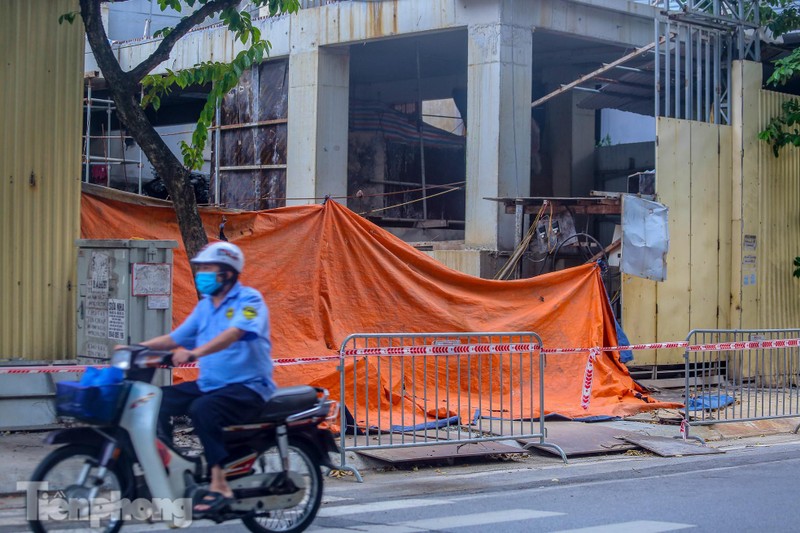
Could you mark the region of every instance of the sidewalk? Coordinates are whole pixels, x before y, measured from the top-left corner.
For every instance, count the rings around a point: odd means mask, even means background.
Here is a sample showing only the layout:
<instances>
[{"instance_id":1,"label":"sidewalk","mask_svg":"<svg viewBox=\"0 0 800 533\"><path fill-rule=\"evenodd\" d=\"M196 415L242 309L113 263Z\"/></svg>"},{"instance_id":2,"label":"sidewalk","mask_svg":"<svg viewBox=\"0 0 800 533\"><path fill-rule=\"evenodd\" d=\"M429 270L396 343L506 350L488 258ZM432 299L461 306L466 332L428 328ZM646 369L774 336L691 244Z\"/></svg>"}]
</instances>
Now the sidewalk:
<instances>
[{"instance_id":1,"label":"sidewalk","mask_svg":"<svg viewBox=\"0 0 800 533\"><path fill-rule=\"evenodd\" d=\"M0 454L5 466L0 472L0 496L16 493L16 482L28 479L41 460L55 447L43 444L43 440L48 432L0 432ZM690 435L702 438L709 446L720 447L742 438L784 434L789 438L795 438L800 441L800 435L794 436L792 432L798 424L798 419L790 418L747 422L739 422L696 427L691 428ZM679 427L675 425L646 423L639 421L618 420L591 424L597 426L604 426L629 432L671 438L679 435ZM386 463L364 457L348 451L347 460L361 472L379 472L387 467ZM534 453L524 458L525 467L534 467L540 464L548 464L561 461L555 456ZM475 460L474 468L478 469L491 465L492 459ZM617 452L603 455L592 456L598 460L620 457ZM513 439L502 443L514 444ZM0 510L4 507L0 500Z\"/></svg>"}]
</instances>

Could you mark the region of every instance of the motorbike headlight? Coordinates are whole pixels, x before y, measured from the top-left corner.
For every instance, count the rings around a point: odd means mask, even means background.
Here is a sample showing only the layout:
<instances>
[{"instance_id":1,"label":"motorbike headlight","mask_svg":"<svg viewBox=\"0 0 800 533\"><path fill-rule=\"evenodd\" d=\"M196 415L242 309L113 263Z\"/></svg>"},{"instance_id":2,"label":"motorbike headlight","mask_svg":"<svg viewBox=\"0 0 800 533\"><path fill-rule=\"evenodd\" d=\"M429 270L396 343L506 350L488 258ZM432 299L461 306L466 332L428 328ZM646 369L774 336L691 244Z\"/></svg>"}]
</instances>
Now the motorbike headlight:
<instances>
[{"instance_id":1,"label":"motorbike headlight","mask_svg":"<svg viewBox=\"0 0 800 533\"><path fill-rule=\"evenodd\" d=\"M129 370L131 366L132 352L126 349L121 349L115 351L112 356L111 361L111 366L125 371Z\"/></svg>"},{"instance_id":2,"label":"motorbike headlight","mask_svg":"<svg viewBox=\"0 0 800 533\"><path fill-rule=\"evenodd\" d=\"M339 411L339 402L335 400L329 400L325 403L327 403L329 408L328 413L325 418L330 421L334 422L338 419Z\"/></svg>"}]
</instances>

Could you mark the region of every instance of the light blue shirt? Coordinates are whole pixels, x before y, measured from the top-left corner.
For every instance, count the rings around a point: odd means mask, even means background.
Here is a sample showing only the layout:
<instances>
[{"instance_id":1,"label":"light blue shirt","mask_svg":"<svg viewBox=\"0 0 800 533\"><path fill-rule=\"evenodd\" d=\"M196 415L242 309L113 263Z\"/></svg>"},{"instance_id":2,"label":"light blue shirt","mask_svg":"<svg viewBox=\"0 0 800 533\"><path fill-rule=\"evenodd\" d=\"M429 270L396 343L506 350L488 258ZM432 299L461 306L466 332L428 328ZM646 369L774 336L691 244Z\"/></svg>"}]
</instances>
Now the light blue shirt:
<instances>
[{"instance_id":1,"label":"light blue shirt","mask_svg":"<svg viewBox=\"0 0 800 533\"><path fill-rule=\"evenodd\" d=\"M197 382L199 389L205 393L228 385L240 383L260 394L265 401L272 396L276 388L272 378L273 370L268 309L260 293L255 289L243 286L237 282L219 306L215 308L211 296L205 296L181 325L169 335L175 343L189 350L208 342L230 327L236 327L244 332L242 338L223 350L199 358L199 378Z\"/></svg>"}]
</instances>

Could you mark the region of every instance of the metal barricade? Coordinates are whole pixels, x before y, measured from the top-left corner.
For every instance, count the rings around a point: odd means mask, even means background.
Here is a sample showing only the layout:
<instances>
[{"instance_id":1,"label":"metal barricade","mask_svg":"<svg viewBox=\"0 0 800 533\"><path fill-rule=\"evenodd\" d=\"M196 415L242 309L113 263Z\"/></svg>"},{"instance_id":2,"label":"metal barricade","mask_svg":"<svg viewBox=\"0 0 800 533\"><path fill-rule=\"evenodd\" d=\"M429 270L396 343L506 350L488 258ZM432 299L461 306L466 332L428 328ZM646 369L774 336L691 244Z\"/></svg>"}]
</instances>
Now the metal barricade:
<instances>
[{"instance_id":1,"label":"metal barricade","mask_svg":"<svg viewBox=\"0 0 800 533\"><path fill-rule=\"evenodd\" d=\"M362 482L358 469L346 463L346 452L351 451L448 444L460 444L517 439L536 440L525 444L525 449L534 446L554 448L567 461L566 455L557 445L547 442L544 421L544 384L545 358L540 337L534 332L465 333L369 334L354 334L345 339L340 349L340 399L341 469L351 471Z\"/></svg>"},{"instance_id":2,"label":"metal barricade","mask_svg":"<svg viewBox=\"0 0 800 533\"><path fill-rule=\"evenodd\" d=\"M700 439L689 435L689 427L724 423L795 417L800 417L800 350L796 341L784 342L780 341L800 338L800 329L692 330L687 337L689 345L685 353L685 410L681 430L684 438Z\"/></svg>"}]
</instances>

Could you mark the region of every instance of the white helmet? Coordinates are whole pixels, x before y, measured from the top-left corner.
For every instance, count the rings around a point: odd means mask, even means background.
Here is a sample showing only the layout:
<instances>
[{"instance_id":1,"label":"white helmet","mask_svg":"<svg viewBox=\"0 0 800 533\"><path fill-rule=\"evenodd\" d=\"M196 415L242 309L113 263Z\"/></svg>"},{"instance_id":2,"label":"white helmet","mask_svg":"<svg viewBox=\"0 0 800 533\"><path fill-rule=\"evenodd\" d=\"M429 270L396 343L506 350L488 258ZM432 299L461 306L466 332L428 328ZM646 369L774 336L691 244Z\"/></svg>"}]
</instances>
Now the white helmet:
<instances>
[{"instance_id":1,"label":"white helmet","mask_svg":"<svg viewBox=\"0 0 800 533\"><path fill-rule=\"evenodd\" d=\"M238 246L228 242L215 242L205 246L190 262L194 264L222 264L227 265L234 269L237 273L241 273L244 266L244 257L242 252Z\"/></svg>"}]
</instances>

